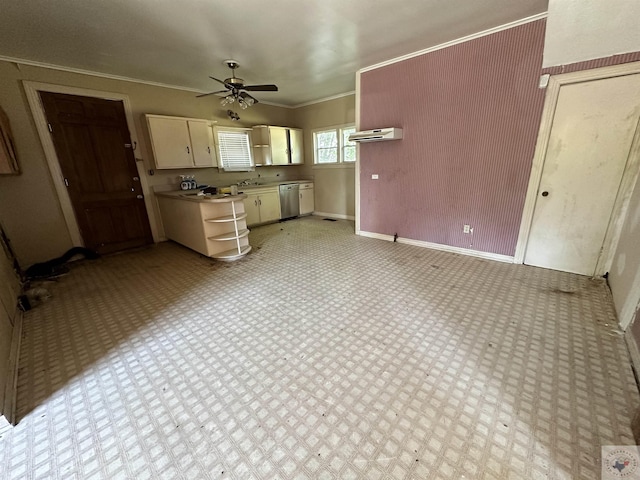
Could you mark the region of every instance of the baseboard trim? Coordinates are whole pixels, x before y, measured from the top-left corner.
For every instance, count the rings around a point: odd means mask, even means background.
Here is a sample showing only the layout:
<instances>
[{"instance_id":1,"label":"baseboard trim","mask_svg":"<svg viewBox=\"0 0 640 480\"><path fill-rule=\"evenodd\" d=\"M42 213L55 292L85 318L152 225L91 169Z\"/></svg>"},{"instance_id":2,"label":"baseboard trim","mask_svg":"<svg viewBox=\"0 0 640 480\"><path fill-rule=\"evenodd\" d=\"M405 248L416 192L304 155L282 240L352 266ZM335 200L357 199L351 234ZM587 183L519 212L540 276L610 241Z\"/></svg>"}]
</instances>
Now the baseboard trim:
<instances>
[{"instance_id":1,"label":"baseboard trim","mask_svg":"<svg viewBox=\"0 0 640 480\"><path fill-rule=\"evenodd\" d=\"M16 422L16 405L19 357L21 344L23 320L23 313L20 309L16 309L16 313L14 317L14 322L8 370L9 376L5 389L4 394L2 417L4 421L0 420L0 435L7 429L12 427Z\"/></svg>"},{"instance_id":2,"label":"baseboard trim","mask_svg":"<svg viewBox=\"0 0 640 480\"><path fill-rule=\"evenodd\" d=\"M320 212L313 212L313 214L311 215L339 219L349 220L353 221L355 220L355 216L351 216L349 215L332 213Z\"/></svg>"},{"instance_id":3,"label":"baseboard trim","mask_svg":"<svg viewBox=\"0 0 640 480\"><path fill-rule=\"evenodd\" d=\"M628 328L624 334L625 341L629 352L632 364L637 374L640 374L640 349L638 345L633 336L630 328Z\"/></svg>"},{"instance_id":4,"label":"baseboard trim","mask_svg":"<svg viewBox=\"0 0 640 480\"><path fill-rule=\"evenodd\" d=\"M453 253L480 258L497 261L505 263L514 263L514 257L510 256L474 250L451 246L422 241L400 237L395 240L399 243ZM393 242L395 236L389 235L363 231L357 232L357 234L363 236Z\"/></svg>"}]
</instances>

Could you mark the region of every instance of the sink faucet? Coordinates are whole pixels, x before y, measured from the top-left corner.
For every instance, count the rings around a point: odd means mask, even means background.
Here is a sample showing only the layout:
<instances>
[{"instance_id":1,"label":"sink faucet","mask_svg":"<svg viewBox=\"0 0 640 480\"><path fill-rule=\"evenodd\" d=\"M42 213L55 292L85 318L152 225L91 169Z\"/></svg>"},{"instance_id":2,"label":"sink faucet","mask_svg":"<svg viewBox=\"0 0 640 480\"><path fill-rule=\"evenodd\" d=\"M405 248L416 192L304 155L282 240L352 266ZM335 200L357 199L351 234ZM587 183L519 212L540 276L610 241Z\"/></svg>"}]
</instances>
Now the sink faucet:
<instances>
[{"instance_id":1,"label":"sink faucet","mask_svg":"<svg viewBox=\"0 0 640 480\"><path fill-rule=\"evenodd\" d=\"M238 186L246 186L251 185L251 183L250 179L246 179L237 183Z\"/></svg>"}]
</instances>

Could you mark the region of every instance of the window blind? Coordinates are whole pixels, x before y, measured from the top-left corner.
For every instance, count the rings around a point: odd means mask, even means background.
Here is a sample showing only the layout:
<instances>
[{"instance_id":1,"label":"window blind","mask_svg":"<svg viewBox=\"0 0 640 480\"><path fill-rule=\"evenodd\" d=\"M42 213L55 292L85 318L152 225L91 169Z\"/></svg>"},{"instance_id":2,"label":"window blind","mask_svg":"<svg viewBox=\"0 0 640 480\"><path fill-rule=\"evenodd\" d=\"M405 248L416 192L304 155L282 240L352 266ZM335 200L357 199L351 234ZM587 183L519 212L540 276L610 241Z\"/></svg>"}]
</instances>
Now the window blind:
<instances>
[{"instance_id":1,"label":"window blind","mask_svg":"<svg viewBox=\"0 0 640 480\"><path fill-rule=\"evenodd\" d=\"M249 171L253 169L253 164L251 154L251 148L249 140L249 131L219 131L217 132L221 166L225 171Z\"/></svg>"}]
</instances>

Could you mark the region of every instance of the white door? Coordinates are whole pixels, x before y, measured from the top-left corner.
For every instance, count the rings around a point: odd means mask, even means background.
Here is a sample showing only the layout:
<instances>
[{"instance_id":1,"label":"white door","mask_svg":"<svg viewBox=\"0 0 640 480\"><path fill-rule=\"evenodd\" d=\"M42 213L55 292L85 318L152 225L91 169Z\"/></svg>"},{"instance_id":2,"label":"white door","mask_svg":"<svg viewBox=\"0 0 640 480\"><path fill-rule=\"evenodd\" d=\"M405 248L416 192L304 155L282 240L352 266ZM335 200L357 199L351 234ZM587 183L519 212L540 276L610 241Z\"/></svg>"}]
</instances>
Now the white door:
<instances>
[{"instance_id":1,"label":"white door","mask_svg":"<svg viewBox=\"0 0 640 480\"><path fill-rule=\"evenodd\" d=\"M586 275L593 275L599 258L640 115L640 74L630 75L561 86L556 107L524 261L525 264Z\"/></svg>"}]
</instances>

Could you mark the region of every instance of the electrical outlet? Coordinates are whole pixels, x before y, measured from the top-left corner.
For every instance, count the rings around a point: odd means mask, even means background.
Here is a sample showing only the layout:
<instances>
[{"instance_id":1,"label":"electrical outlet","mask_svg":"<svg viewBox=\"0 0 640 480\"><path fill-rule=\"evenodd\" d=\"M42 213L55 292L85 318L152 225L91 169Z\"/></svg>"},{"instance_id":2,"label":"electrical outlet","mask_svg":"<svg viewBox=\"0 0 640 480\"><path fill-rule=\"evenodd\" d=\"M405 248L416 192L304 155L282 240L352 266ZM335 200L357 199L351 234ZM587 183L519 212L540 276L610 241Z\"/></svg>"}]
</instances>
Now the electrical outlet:
<instances>
[{"instance_id":1,"label":"electrical outlet","mask_svg":"<svg viewBox=\"0 0 640 480\"><path fill-rule=\"evenodd\" d=\"M470 225L464 225L463 228L463 233L467 234L471 232L471 230Z\"/></svg>"},{"instance_id":2,"label":"electrical outlet","mask_svg":"<svg viewBox=\"0 0 640 480\"><path fill-rule=\"evenodd\" d=\"M372 179L377 180L379 177L379 175L377 174L372 174L371 177Z\"/></svg>"}]
</instances>

